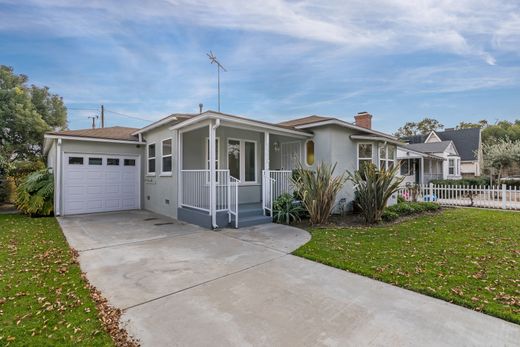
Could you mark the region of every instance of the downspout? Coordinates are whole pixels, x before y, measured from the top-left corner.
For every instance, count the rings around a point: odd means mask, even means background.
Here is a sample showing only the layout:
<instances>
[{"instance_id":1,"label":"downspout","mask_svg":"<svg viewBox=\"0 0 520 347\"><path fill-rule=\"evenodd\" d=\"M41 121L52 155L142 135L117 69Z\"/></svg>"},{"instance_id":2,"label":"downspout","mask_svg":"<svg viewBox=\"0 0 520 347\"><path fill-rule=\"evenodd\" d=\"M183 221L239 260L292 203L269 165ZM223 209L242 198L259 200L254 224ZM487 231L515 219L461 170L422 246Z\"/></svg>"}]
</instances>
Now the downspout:
<instances>
[{"instance_id":1,"label":"downspout","mask_svg":"<svg viewBox=\"0 0 520 347\"><path fill-rule=\"evenodd\" d=\"M215 155L216 130L220 125L220 119L217 118L215 124L210 124L210 159L210 192L211 202L210 206L211 222L213 229L217 229L218 227L216 220L216 171L215 164L216 160Z\"/></svg>"},{"instance_id":2,"label":"downspout","mask_svg":"<svg viewBox=\"0 0 520 347\"><path fill-rule=\"evenodd\" d=\"M55 180L55 201L54 205L55 209L55 215L61 216L61 171L62 173L61 155L62 139L58 137L57 141L56 152L56 157Z\"/></svg>"}]
</instances>

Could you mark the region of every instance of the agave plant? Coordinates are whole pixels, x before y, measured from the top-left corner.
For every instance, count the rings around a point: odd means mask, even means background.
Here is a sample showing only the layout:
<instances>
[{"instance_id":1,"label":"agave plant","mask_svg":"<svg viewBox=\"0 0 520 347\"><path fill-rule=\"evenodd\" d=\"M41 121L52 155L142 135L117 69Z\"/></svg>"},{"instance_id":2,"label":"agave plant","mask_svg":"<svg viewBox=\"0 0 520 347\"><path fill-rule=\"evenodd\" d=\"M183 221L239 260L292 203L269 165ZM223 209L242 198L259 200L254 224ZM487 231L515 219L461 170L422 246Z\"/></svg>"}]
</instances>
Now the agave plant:
<instances>
[{"instance_id":1,"label":"agave plant","mask_svg":"<svg viewBox=\"0 0 520 347\"><path fill-rule=\"evenodd\" d=\"M33 172L26 177L17 188L17 195L15 203L17 208L24 213L30 215L49 216L53 211L54 178L48 169L44 169Z\"/></svg>"},{"instance_id":2,"label":"agave plant","mask_svg":"<svg viewBox=\"0 0 520 347\"><path fill-rule=\"evenodd\" d=\"M304 210L300 203L295 201L292 195L286 193L279 196L273 203L273 219L276 223L287 224L294 222L300 221L300 217Z\"/></svg>"},{"instance_id":3,"label":"agave plant","mask_svg":"<svg viewBox=\"0 0 520 347\"><path fill-rule=\"evenodd\" d=\"M314 225L319 224L323 224L327 222L332 212L335 205L336 196L343 186L346 180L345 174L338 175L334 175L336 164L333 165L322 163L314 171L308 170L299 164L292 182L302 198L302 202L310 217L310 223Z\"/></svg>"},{"instance_id":4,"label":"agave plant","mask_svg":"<svg viewBox=\"0 0 520 347\"><path fill-rule=\"evenodd\" d=\"M381 221L383 212L388 200L399 188L400 184L404 178L403 177L397 178L396 174L399 167L397 166L389 170L379 169L373 164L362 165L362 168L352 173L348 172L348 179L353 182L357 196L357 202L366 223L372 224Z\"/></svg>"}]
</instances>

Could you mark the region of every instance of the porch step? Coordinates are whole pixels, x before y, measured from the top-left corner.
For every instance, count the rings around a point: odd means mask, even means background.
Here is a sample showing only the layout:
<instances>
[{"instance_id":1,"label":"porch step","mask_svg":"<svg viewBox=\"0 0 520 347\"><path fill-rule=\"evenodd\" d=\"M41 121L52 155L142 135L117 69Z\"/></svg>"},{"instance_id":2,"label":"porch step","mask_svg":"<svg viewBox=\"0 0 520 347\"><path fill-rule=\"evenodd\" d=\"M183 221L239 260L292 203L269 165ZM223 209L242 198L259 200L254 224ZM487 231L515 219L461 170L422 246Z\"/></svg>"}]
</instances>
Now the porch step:
<instances>
[{"instance_id":1,"label":"porch step","mask_svg":"<svg viewBox=\"0 0 520 347\"><path fill-rule=\"evenodd\" d=\"M259 216L263 216L263 210L261 204L255 203L251 203L249 204L241 204L238 206L239 214L239 220L246 217Z\"/></svg>"},{"instance_id":2,"label":"porch step","mask_svg":"<svg viewBox=\"0 0 520 347\"><path fill-rule=\"evenodd\" d=\"M273 219L269 216L265 216L261 215L263 214L244 217L239 212L239 217L238 226L239 228L257 225L271 223ZM234 227L234 216L232 219L232 224Z\"/></svg>"}]
</instances>

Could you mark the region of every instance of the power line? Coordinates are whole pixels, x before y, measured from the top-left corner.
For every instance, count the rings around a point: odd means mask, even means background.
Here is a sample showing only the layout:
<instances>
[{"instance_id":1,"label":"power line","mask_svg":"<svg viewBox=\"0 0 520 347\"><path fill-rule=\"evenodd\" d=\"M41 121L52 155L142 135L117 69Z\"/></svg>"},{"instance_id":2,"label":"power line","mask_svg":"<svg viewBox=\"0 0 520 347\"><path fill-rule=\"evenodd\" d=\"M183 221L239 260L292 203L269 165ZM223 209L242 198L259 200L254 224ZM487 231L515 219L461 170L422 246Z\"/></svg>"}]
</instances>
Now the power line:
<instances>
[{"instance_id":1,"label":"power line","mask_svg":"<svg viewBox=\"0 0 520 347\"><path fill-rule=\"evenodd\" d=\"M143 121L150 122L150 123L154 121L153 120L142 118L135 116L130 115L119 112L106 109L103 111L119 115L125 117ZM99 112L99 109L87 108L77 108L67 107L67 110L82 111L95 111Z\"/></svg>"}]
</instances>

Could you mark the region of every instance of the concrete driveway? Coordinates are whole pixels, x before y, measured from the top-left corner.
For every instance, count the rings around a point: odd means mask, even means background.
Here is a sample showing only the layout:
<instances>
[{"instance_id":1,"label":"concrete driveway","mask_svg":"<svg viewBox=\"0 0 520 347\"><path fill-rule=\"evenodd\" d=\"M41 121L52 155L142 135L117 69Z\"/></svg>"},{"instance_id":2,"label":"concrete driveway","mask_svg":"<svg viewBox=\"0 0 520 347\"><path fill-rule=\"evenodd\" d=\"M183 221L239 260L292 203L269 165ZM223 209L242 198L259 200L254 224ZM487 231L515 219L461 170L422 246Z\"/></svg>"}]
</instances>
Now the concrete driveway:
<instances>
[{"instance_id":1,"label":"concrete driveway","mask_svg":"<svg viewBox=\"0 0 520 347\"><path fill-rule=\"evenodd\" d=\"M264 346L298 345L355 346L363 345L408 346L448 345L455 346L515 346L520 340L520 326L416 293L290 255L292 251L309 240L309 236L304 230L272 224L238 230L210 231L145 211L130 211L58 218L69 243L80 252L80 264L90 280L114 306L124 309L123 319L130 333L139 339L143 346L259 345Z\"/></svg>"}]
</instances>

